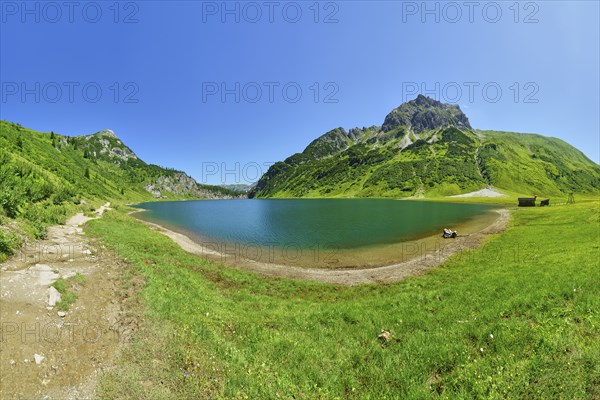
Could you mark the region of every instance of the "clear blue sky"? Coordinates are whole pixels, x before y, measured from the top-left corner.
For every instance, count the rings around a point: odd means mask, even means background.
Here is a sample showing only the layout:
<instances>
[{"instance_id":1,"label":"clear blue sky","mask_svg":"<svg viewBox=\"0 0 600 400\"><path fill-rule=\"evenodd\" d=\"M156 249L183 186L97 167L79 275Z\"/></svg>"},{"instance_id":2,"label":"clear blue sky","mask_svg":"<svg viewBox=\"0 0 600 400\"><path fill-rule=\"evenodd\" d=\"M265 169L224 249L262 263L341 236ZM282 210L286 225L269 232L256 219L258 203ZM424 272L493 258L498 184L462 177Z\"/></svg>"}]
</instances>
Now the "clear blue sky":
<instances>
[{"instance_id":1,"label":"clear blue sky","mask_svg":"<svg viewBox=\"0 0 600 400\"><path fill-rule=\"evenodd\" d=\"M599 1L574 1L500 2L475 2L472 9L462 3L428 2L424 11L422 2L364 1L315 2L228 2L224 10L222 2L118 2L80 2L71 9L62 3L1 1L0 117L39 130L77 136L110 128L145 161L184 170L201 182L222 183L222 174L212 172L216 165L239 173L226 174L227 183L249 180L256 174L249 165L272 163L302 150L311 140L336 127L380 125L388 111L422 91L441 100L458 103L476 128L535 133L562 138L598 163L600 158ZM221 99L222 83L230 92ZM103 93L94 103L98 87ZM298 87L303 93L294 103ZM236 81L240 84L236 102Z\"/></svg>"}]
</instances>

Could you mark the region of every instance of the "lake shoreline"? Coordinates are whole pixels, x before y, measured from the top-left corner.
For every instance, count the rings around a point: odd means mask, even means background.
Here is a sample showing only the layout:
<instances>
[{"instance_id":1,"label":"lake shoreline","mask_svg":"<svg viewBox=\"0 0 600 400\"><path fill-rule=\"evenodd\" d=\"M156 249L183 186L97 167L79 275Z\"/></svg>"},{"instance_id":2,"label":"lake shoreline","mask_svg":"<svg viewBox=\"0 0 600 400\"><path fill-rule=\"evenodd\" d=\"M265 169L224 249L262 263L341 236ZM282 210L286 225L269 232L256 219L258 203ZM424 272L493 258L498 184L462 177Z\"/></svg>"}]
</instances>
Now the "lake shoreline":
<instances>
[{"instance_id":1,"label":"lake shoreline","mask_svg":"<svg viewBox=\"0 0 600 400\"><path fill-rule=\"evenodd\" d=\"M294 279L312 280L347 286L369 283L385 284L399 281L409 276L419 275L430 269L440 266L451 256L458 253L479 247L487 236L503 232L507 228L511 213L506 209L492 210L499 215L491 224L471 234L444 241L444 246L438 247L432 250L424 251L411 259L382 266L363 268L339 268L335 269L321 268L309 268L256 261L249 259L237 260L237 256L225 254L198 243L185 234L177 232L157 223L146 221L140 218L136 218L151 228L170 238L184 250L189 253L220 262L229 267L239 268L256 272L273 277L282 277ZM128 214L134 214L145 210L139 209Z\"/></svg>"}]
</instances>

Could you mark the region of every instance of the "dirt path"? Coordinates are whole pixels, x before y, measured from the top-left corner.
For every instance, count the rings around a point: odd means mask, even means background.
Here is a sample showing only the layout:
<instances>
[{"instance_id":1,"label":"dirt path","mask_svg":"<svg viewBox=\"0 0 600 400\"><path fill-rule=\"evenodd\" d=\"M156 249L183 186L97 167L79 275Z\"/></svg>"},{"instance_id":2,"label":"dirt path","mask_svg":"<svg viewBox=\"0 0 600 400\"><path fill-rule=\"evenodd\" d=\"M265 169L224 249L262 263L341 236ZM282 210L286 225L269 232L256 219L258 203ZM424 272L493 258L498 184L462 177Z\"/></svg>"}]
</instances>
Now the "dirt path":
<instances>
[{"instance_id":1,"label":"dirt path","mask_svg":"<svg viewBox=\"0 0 600 400\"><path fill-rule=\"evenodd\" d=\"M94 397L96 378L103 369L109 366L123 339L118 333L121 329L121 306L118 279L118 260L96 246L94 242L84 235L81 225L93 218L78 213L63 225L49 227L47 239L25 245L21 252L0 265L0 399L77 399ZM84 276L84 284L74 284L72 289L78 298L64 315L51 305L51 293L55 291L50 285L60 278L68 279L78 273ZM96 210L97 218L109 207L108 203Z\"/></svg>"},{"instance_id":2,"label":"dirt path","mask_svg":"<svg viewBox=\"0 0 600 400\"><path fill-rule=\"evenodd\" d=\"M470 235L444 241L444 246L428 251L424 251L415 258L399 263L381 267L361 269L327 269L305 268L265 263L248 260L241 262L236 262L235 266L264 274L263 275L322 281L335 284L351 286L366 283L389 283L401 280L408 276L418 275L429 269L439 266L452 255L458 252L478 247L488 235L499 233L506 229L511 214L507 209L496 210L500 216L489 226ZM228 256L205 247L195 242L186 235L175 232L153 223L142 221L153 229L167 236L177 243L186 251L203 257L217 259L228 264Z\"/></svg>"}]
</instances>

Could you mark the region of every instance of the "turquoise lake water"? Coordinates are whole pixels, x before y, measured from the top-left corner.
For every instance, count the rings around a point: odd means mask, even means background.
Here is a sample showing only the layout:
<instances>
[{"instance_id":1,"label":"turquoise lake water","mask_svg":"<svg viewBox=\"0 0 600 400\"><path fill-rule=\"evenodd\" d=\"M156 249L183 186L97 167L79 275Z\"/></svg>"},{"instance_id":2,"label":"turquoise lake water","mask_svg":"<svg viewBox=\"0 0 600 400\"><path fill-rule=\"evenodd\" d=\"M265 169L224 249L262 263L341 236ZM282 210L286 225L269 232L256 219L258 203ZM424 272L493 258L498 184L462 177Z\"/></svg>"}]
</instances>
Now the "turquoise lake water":
<instances>
[{"instance_id":1,"label":"turquoise lake water","mask_svg":"<svg viewBox=\"0 0 600 400\"><path fill-rule=\"evenodd\" d=\"M139 215L142 219L157 223L189 233L194 238L229 243L282 247L292 244L301 248L327 245L342 249L348 249L406 241L434 234L441 234L441 230L480 216L492 210L494 206L475 204L458 204L438 202L405 201L378 199L243 199L239 200L210 200L142 203L136 206L147 210Z\"/></svg>"}]
</instances>

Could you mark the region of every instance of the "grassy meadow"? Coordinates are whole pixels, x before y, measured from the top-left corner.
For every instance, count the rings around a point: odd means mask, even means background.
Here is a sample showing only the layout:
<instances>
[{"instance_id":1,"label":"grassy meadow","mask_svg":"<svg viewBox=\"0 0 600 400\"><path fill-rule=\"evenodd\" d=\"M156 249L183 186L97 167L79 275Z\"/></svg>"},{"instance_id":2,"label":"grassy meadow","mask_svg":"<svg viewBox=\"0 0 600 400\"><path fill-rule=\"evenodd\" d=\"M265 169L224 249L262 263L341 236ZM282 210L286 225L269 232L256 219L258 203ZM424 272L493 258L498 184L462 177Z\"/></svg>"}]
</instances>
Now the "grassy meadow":
<instances>
[{"instance_id":1,"label":"grassy meadow","mask_svg":"<svg viewBox=\"0 0 600 400\"><path fill-rule=\"evenodd\" d=\"M417 398L600 399L600 229L600 203L596 200L561 206L513 209L511 226L502 234L491 237L482 247L455 255L441 267L426 274L389 285L336 286L314 282L270 278L210 262L184 252L174 242L127 215L123 207L87 224L86 230L127 262L121 278L124 288L139 285L136 310L142 326L124 349L116 367L100 377L99 398L179 399L186 398L259 399L380 399ZM383 328L393 335L385 343L377 337Z\"/></svg>"}]
</instances>

